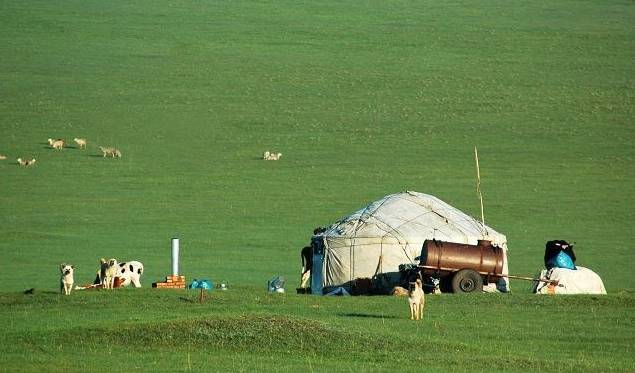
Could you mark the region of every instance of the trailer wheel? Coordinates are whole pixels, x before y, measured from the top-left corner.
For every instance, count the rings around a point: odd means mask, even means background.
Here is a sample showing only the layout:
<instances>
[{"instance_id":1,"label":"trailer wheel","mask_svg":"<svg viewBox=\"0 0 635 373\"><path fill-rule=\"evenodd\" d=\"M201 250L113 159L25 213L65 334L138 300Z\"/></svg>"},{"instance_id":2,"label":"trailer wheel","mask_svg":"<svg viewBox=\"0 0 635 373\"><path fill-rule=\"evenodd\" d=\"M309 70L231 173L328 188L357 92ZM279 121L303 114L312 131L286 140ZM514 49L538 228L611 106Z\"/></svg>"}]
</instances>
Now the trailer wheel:
<instances>
[{"instance_id":1,"label":"trailer wheel","mask_svg":"<svg viewBox=\"0 0 635 373\"><path fill-rule=\"evenodd\" d=\"M482 289L483 281L481 275L477 272L473 270L469 269L462 269L455 274L452 279L452 291L455 293L469 293L477 291Z\"/></svg>"}]
</instances>

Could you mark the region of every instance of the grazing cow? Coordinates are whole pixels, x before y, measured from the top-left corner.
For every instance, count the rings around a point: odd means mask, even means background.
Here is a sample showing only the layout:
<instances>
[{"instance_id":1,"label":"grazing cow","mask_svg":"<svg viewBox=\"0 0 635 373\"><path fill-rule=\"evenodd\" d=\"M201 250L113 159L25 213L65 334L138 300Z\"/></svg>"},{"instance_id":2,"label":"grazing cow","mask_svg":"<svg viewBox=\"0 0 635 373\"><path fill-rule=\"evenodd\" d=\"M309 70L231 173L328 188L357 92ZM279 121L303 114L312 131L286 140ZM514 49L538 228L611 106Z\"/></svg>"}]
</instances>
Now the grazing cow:
<instances>
[{"instance_id":1,"label":"grazing cow","mask_svg":"<svg viewBox=\"0 0 635 373\"><path fill-rule=\"evenodd\" d=\"M142 287L140 279L144 271L144 267L142 263L138 261L132 261L117 263L115 260L114 273L114 278L118 281L114 281L114 287L124 287L132 284L133 287L138 288ZM94 284L101 284L103 281L99 270Z\"/></svg>"},{"instance_id":2,"label":"grazing cow","mask_svg":"<svg viewBox=\"0 0 635 373\"><path fill-rule=\"evenodd\" d=\"M144 267L142 263L138 261L129 261L120 263L116 276L123 279L121 286L127 286L131 283L134 288L141 288L140 278L144 270Z\"/></svg>"}]
</instances>

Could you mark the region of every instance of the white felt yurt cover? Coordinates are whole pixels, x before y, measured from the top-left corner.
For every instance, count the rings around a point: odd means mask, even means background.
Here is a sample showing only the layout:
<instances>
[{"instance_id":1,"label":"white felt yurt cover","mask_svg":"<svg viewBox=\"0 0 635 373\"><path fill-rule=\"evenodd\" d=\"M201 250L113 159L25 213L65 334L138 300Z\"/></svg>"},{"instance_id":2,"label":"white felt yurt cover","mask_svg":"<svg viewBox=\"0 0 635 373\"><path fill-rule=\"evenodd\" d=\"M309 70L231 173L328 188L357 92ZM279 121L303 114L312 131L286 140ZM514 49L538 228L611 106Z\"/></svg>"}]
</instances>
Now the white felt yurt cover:
<instances>
[{"instance_id":1,"label":"white felt yurt cover","mask_svg":"<svg viewBox=\"0 0 635 373\"><path fill-rule=\"evenodd\" d=\"M598 274L587 268L579 266L575 270L564 268L553 268L549 270L542 270L539 277L542 278L558 281L557 285L550 284L542 282L536 283L533 292L539 294L607 294L602 280Z\"/></svg>"},{"instance_id":2,"label":"white felt yurt cover","mask_svg":"<svg viewBox=\"0 0 635 373\"><path fill-rule=\"evenodd\" d=\"M399 264L417 264L423 243L427 238L451 242L476 245L478 240L487 239L504 250L504 265L503 274L508 274L507 253L507 241L505 236L436 197L418 192L408 191L386 196L347 216L327 228L325 232L313 237L322 243L324 257L321 267L322 286L326 288L339 286L350 287L356 278L371 278L377 274L385 274L396 282L399 277ZM506 278L497 284L500 291L509 291L509 284ZM321 269L313 267L315 272Z\"/></svg>"}]
</instances>

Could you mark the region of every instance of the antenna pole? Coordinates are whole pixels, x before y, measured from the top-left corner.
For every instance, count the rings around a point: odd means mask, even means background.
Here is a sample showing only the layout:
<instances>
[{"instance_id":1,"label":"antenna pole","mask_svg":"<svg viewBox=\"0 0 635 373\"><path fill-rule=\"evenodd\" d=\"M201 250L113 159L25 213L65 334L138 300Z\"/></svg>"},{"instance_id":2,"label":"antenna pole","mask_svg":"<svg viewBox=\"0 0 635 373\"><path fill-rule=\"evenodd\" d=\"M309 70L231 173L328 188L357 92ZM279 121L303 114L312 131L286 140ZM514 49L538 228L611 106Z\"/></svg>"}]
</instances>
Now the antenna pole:
<instances>
[{"instance_id":1,"label":"antenna pole","mask_svg":"<svg viewBox=\"0 0 635 373\"><path fill-rule=\"evenodd\" d=\"M482 227L485 232L484 212L483 201L483 199L481 189L480 171L477 148L475 145L474 149L474 153L476 166L477 180L477 192L479 196L480 201L481 217Z\"/></svg>"}]
</instances>

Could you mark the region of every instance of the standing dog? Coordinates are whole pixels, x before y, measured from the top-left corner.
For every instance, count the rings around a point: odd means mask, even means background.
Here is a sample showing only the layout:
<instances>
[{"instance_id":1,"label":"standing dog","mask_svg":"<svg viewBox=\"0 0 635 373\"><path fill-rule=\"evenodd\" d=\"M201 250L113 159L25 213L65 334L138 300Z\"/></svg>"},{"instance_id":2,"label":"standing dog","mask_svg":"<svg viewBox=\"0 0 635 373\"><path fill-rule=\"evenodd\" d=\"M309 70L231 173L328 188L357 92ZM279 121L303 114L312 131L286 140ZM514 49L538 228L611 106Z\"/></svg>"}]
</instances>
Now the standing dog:
<instances>
[{"instance_id":1,"label":"standing dog","mask_svg":"<svg viewBox=\"0 0 635 373\"><path fill-rule=\"evenodd\" d=\"M420 320L422 317L423 310L425 303L425 296L422 287L422 283L421 279L417 279L415 283L410 283L410 287L408 295L408 299L410 311L410 320Z\"/></svg>"},{"instance_id":2,"label":"standing dog","mask_svg":"<svg viewBox=\"0 0 635 373\"><path fill-rule=\"evenodd\" d=\"M100 262L100 270L99 275L102 286L102 288L109 289L114 289L114 282L118 268L117 261L115 258L107 260L101 257Z\"/></svg>"},{"instance_id":3,"label":"standing dog","mask_svg":"<svg viewBox=\"0 0 635 373\"><path fill-rule=\"evenodd\" d=\"M74 266L63 262L60 266L61 277L60 282L60 292L66 295L70 295L74 282Z\"/></svg>"}]
</instances>

